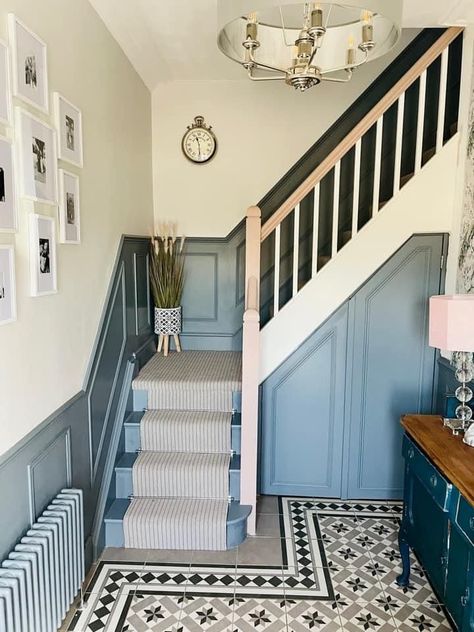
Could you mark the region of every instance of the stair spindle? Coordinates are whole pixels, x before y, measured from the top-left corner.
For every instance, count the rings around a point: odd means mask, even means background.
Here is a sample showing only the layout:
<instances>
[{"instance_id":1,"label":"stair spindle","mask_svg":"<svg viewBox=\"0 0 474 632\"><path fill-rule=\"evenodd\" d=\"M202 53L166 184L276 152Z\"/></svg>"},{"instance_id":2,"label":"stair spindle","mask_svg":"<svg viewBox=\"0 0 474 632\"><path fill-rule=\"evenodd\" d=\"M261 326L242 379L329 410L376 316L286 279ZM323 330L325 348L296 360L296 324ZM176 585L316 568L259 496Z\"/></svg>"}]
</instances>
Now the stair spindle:
<instances>
[{"instance_id":1,"label":"stair spindle","mask_svg":"<svg viewBox=\"0 0 474 632\"><path fill-rule=\"evenodd\" d=\"M358 223L360 187L361 156L361 139L359 139L355 145L354 169L353 192L352 226L352 234L351 238L354 238L358 230Z\"/></svg>"},{"instance_id":2,"label":"stair spindle","mask_svg":"<svg viewBox=\"0 0 474 632\"><path fill-rule=\"evenodd\" d=\"M419 88L418 115L415 162L415 174L419 173L422 166L423 144L424 121L426 98L426 88L427 72L426 70L420 75Z\"/></svg>"},{"instance_id":3,"label":"stair spindle","mask_svg":"<svg viewBox=\"0 0 474 632\"><path fill-rule=\"evenodd\" d=\"M280 238L281 224L278 224L275 230L274 255L275 259L274 270L274 315L275 317L279 310L279 299L280 277Z\"/></svg>"},{"instance_id":4,"label":"stair spindle","mask_svg":"<svg viewBox=\"0 0 474 632\"><path fill-rule=\"evenodd\" d=\"M315 186L314 191L313 216L313 227L312 250L312 278L316 277L318 266L318 252L319 230L319 221L320 199L320 185L319 183Z\"/></svg>"},{"instance_id":5,"label":"stair spindle","mask_svg":"<svg viewBox=\"0 0 474 632\"><path fill-rule=\"evenodd\" d=\"M338 248L339 219L340 193L340 183L341 165L341 161L338 161L335 166L334 173L334 187L333 210L332 240L331 257L333 257L337 254Z\"/></svg>"},{"instance_id":6,"label":"stair spindle","mask_svg":"<svg viewBox=\"0 0 474 632\"><path fill-rule=\"evenodd\" d=\"M299 262L299 237L300 215L300 204L297 204L294 210L294 234L293 257L293 272L292 295L293 297L297 294L298 290Z\"/></svg>"},{"instance_id":7,"label":"stair spindle","mask_svg":"<svg viewBox=\"0 0 474 632\"><path fill-rule=\"evenodd\" d=\"M439 152L443 145L444 141L445 116L446 110L447 86L448 73L449 50L448 46L443 52L441 56L440 85L438 115L437 127L436 148L436 152Z\"/></svg>"},{"instance_id":8,"label":"stair spindle","mask_svg":"<svg viewBox=\"0 0 474 632\"><path fill-rule=\"evenodd\" d=\"M376 126L376 142L375 153L374 176L373 201L372 206L372 217L379 211L380 194L381 174L382 152L383 128L384 119L383 115L378 120Z\"/></svg>"},{"instance_id":9,"label":"stair spindle","mask_svg":"<svg viewBox=\"0 0 474 632\"><path fill-rule=\"evenodd\" d=\"M402 152L402 148L404 137L404 123L405 101L405 93L403 93L398 100L397 125L396 132L396 140L394 174L394 184L393 195L396 195L400 191L401 170Z\"/></svg>"}]
</instances>

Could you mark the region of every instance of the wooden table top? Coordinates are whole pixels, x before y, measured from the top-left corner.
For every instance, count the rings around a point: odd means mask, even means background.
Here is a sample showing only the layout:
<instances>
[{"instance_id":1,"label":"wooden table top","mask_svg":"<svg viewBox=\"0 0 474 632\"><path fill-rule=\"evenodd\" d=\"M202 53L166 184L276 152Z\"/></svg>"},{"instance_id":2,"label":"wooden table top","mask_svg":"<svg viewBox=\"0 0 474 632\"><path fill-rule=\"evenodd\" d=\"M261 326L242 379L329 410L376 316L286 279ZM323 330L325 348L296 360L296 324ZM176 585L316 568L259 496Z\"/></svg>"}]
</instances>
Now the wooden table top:
<instances>
[{"instance_id":1,"label":"wooden table top","mask_svg":"<svg viewBox=\"0 0 474 632\"><path fill-rule=\"evenodd\" d=\"M402 417L401 423L407 433L423 450L445 476L461 493L470 504L474 507L474 448L462 443L462 435L454 436L449 428L445 428L441 417L426 415L407 415Z\"/></svg>"}]
</instances>

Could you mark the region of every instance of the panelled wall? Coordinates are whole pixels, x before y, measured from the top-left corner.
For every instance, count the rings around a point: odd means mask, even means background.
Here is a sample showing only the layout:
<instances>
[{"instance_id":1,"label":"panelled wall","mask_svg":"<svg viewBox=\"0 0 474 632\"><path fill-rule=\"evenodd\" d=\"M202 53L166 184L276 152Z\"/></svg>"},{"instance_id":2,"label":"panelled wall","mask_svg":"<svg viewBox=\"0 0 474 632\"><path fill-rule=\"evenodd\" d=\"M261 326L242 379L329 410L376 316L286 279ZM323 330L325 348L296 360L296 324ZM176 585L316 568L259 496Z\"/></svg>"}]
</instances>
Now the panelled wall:
<instances>
[{"instance_id":1,"label":"panelled wall","mask_svg":"<svg viewBox=\"0 0 474 632\"><path fill-rule=\"evenodd\" d=\"M131 377L150 356L154 349L151 325L151 310L148 279L148 238L125 237L121 244L101 323L100 334L96 341L86 381L83 389L11 450L0 458L0 505L3 509L0 515L0 560L4 558L19 538L61 488L72 485L84 490L86 547L88 563L92 560L93 546L100 536L99 529L94 524L95 511L106 503L108 485L107 480L113 465L109 449L112 437L121 427L125 413L131 406L129 399Z\"/></svg>"},{"instance_id":2,"label":"panelled wall","mask_svg":"<svg viewBox=\"0 0 474 632\"><path fill-rule=\"evenodd\" d=\"M441 268L442 255L446 247L446 239L440 235L414 236L366 283L263 382L261 392L261 493L352 498L401 498L403 478L400 415L407 412L428 413L432 411L434 392L435 351L427 345L428 297L443 290L444 272Z\"/></svg>"}]
</instances>

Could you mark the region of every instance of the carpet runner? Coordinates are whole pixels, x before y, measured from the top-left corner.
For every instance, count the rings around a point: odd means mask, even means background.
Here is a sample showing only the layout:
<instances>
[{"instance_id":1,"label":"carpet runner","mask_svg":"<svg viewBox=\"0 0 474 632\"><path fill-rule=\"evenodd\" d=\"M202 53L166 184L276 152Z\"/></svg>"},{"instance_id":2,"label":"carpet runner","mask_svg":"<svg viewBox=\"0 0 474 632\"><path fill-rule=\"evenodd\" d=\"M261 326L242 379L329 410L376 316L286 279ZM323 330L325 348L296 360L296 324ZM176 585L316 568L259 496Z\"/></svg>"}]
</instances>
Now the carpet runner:
<instances>
[{"instance_id":1,"label":"carpet runner","mask_svg":"<svg viewBox=\"0 0 474 632\"><path fill-rule=\"evenodd\" d=\"M226 550L226 527L229 492L229 471L231 448L232 392L241 390L241 354L236 352L190 351L165 357L158 354L144 367L133 383L134 390L146 390L148 394L148 409L142 420L140 430L141 450L133 466L133 497L124 518L125 546L136 548Z\"/></svg>"}]
</instances>

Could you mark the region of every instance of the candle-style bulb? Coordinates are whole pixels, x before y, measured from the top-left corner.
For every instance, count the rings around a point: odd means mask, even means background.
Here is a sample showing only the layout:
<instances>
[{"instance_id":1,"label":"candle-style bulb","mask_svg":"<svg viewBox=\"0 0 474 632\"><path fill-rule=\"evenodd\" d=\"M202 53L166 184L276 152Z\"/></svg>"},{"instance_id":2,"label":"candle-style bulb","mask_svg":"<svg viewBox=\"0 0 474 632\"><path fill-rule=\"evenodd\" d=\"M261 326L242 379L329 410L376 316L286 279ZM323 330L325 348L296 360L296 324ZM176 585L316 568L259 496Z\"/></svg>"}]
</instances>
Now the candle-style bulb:
<instances>
[{"instance_id":1,"label":"candle-style bulb","mask_svg":"<svg viewBox=\"0 0 474 632\"><path fill-rule=\"evenodd\" d=\"M348 39L347 60L347 65L348 67L352 67L355 65L356 61L355 38L351 34Z\"/></svg>"},{"instance_id":2,"label":"candle-style bulb","mask_svg":"<svg viewBox=\"0 0 474 632\"><path fill-rule=\"evenodd\" d=\"M372 12L368 10L363 10L361 16L361 20L364 25L368 25L372 26L373 24L373 14Z\"/></svg>"},{"instance_id":3,"label":"candle-style bulb","mask_svg":"<svg viewBox=\"0 0 474 632\"><path fill-rule=\"evenodd\" d=\"M252 12L247 15L246 38L247 40L256 41L257 39L257 24L258 26L257 14L256 12Z\"/></svg>"}]
</instances>

